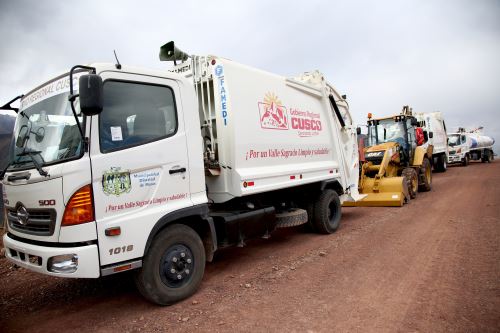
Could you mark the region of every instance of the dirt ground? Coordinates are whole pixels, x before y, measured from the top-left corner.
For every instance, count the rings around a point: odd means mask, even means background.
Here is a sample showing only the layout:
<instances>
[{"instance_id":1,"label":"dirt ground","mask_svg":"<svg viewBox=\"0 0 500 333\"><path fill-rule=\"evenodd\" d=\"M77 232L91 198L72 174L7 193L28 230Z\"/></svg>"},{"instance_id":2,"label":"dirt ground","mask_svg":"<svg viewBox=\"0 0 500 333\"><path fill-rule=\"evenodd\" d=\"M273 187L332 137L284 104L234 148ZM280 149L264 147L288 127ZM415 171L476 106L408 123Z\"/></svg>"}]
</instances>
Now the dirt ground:
<instances>
[{"instance_id":1,"label":"dirt ground","mask_svg":"<svg viewBox=\"0 0 500 333\"><path fill-rule=\"evenodd\" d=\"M230 249L218 253L214 262L209 264L200 290L193 297L170 307L158 307L143 300L136 290L128 272L97 280L76 280L52 278L15 268L4 258L0 259L0 331L5 332L208 332L489 332L500 332L500 161L489 164L473 163L468 167L450 167L445 174L434 174L433 189L430 193L419 193L418 198L402 208L344 208L340 229L335 234L326 236L307 233L300 227L278 231L271 239L249 242L247 247Z\"/></svg>"}]
</instances>

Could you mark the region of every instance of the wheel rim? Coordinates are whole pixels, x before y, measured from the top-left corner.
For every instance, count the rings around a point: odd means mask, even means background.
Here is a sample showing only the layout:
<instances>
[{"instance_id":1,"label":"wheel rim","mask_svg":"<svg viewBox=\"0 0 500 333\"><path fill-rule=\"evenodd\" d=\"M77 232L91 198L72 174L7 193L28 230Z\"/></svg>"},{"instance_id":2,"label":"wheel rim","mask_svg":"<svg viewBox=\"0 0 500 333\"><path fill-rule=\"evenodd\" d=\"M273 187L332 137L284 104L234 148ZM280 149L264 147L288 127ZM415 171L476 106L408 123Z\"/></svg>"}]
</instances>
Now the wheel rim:
<instances>
[{"instance_id":1,"label":"wheel rim","mask_svg":"<svg viewBox=\"0 0 500 333\"><path fill-rule=\"evenodd\" d=\"M187 284L190 280L192 275L193 275L194 259L193 255L190 249L184 245L180 244L175 244L167 249L162 257L160 265L160 275L163 283L172 288L179 288Z\"/></svg>"}]
</instances>

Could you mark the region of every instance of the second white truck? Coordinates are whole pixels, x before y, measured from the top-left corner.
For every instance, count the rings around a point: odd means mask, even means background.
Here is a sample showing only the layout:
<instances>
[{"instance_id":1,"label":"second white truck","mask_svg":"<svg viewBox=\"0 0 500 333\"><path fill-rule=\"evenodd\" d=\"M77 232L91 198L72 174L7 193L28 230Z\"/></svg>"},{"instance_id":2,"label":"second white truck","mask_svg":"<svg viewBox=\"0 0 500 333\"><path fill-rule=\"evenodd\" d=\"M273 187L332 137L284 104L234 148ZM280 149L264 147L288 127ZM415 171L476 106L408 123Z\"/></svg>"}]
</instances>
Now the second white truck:
<instances>
[{"instance_id":1,"label":"second white truck","mask_svg":"<svg viewBox=\"0 0 500 333\"><path fill-rule=\"evenodd\" d=\"M206 261L210 261L217 249L229 246L243 246L249 238L267 237L274 229L308 223L319 233L330 234L338 228L341 216L341 202L358 198L358 157L356 134L346 102L319 72L305 73L294 78L287 78L259 70L216 56L188 56L169 43L162 47L160 56L163 60L184 61L169 71L149 70L113 64L97 64L73 67L70 72L57 77L21 96L15 132L15 145L8 168L3 172L4 200L8 216L8 231L3 239L8 260L35 272L61 277L95 278L136 268L137 289L148 299L159 304L170 304L193 294L201 283ZM15 109L10 101L2 108Z\"/></svg>"},{"instance_id":2,"label":"second white truck","mask_svg":"<svg viewBox=\"0 0 500 333\"><path fill-rule=\"evenodd\" d=\"M448 148L446 126L444 119L440 111L435 112L421 113L416 113L415 115L421 127L423 128L425 140L424 146L433 145L433 159L432 163L434 171L445 172L447 168L448 158L449 153Z\"/></svg>"}]
</instances>

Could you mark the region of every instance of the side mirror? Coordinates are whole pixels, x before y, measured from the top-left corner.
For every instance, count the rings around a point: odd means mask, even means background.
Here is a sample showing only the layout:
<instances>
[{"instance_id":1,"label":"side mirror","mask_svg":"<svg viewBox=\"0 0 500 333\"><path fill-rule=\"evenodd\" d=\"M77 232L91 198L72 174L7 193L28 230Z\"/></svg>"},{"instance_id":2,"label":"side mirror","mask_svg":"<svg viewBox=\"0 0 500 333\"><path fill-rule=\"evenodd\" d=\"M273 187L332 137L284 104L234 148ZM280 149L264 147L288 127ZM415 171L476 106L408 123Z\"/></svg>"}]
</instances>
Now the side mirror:
<instances>
[{"instance_id":1,"label":"side mirror","mask_svg":"<svg viewBox=\"0 0 500 333\"><path fill-rule=\"evenodd\" d=\"M22 125L18 133L18 134L15 145L19 148L23 148L25 145L25 144L29 137L29 131L27 125Z\"/></svg>"},{"instance_id":2,"label":"side mirror","mask_svg":"<svg viewBox=\"0 0 500 333\"><path fill-rule=\"evenodd\" d=\"M79 81L79 86L80 108L83 114L87 116L91 116L96 115L102 112L103 106L103 84L102 79L99 75L93 74L89 74L80 76Z\"/></svg>"},{"instance_id":3,"label":"side mirror","mask_svg":"<svg viewBox=\"0 0 500 333\"><path fill-rule=\"evenodd\" d=\"M429 138L433 138L433 133L431 130L429 133Z\"/></svg>"},{"instance_id":4,"label":"side mirror","mask_svg":"<svg viewBox=\"0 0 500 333\"><path fill-rule=\"evenodd\" d=\"M359 127L357 127L356 130L357 135L360 135L361 133L361 128Z\"/></svg>"},{"instance_id":5,"label":"side mirror","mask_svg":"<svg viewBox=\"0 0 500 333\"><path fill-rule=\"evenodd\" d=\"M429 138L428 132L427 131L423 131L424 138L424 142L427 142Z\"/></svg>"}]
</instances>

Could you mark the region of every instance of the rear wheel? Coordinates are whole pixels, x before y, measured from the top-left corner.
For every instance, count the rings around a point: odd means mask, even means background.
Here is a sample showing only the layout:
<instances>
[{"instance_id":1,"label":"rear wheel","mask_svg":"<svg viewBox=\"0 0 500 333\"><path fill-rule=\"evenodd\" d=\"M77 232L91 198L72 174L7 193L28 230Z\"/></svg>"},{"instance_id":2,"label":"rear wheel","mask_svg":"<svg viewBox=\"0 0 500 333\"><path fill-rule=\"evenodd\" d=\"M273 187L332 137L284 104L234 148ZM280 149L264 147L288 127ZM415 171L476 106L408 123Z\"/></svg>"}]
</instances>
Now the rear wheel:
<instances>
[{"instance_id":1,"label":"rear wheel","mask_svg":"<svg viewBox=\"0 0 500 333\"><path fill-rule=\"evenodd\" d=\"M424 158L422 165L420 169L421 178L421 182L419 185L419 191L422 192L430 191L432 186L432 177L431 166L429 160L426 158Z\"/></svg>"},{"instance_id":2,"label":"rear wheel","mask_svg":"<svg viewBox=\"0 0 500 333\"><path fill-rule=\"evenodd\" d=\"M193 294L198 288L201 283L204 274L205 264L205 253L202 241L199 236L194 230L187 226L178 224L168 227L155 237L143 261L143 266L141 270L137 272L135 279L136 285L140 293L146 298L152 302L162 305L169 305L186 298Z\"/></svg>"},{"instance_id":3,"label":"rear wheel","mask_svg":"<svg viewBox=\"0 0 500 333\"><path fill-rule=\"evenodd\" d=\"M407 186L408 192L410 196L411 199L415 199L417 194L418 188L418 176L416 170L413 168L405 168L402 173L402 177L403 176Z\"/></svg>"},{"instance_id":4,"label":"rear wheel","mask_svg":"<svg viewBox=\"0 0 500 333\"><path fill-rule=\"evenodd\" d=\"M491 163L493 159L493 152L489 150L487 150L487 157L486 159L488 163Z\"/></svg>"},{"instance_id":5,"label":"rear wheel","mask_svg":"<svg viewBox=\"0 0 500 333\"><path fill-rule=\"evenodd\" d=\"M435 171L440 172L445 172L447 168L447 159L445 154L442 154L437 157L435 167Z\"/></svg>"},{"instance_id":6,"label":"rear wheel","mask_svg":"<svg viewBox=\"0 0 500 333\"><path fill-rule=\"evenodd\" d=\"M335 232L338 228L340 223L341 213L341 207L340 200L337 193L331 189L327 189L323 191L314 204L314 212L312 218L312 223L316 232L325 234L329 234Z\"/></svg>"}]
</instances>

